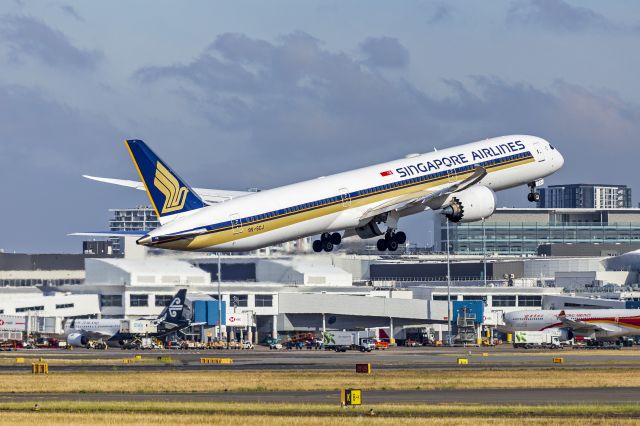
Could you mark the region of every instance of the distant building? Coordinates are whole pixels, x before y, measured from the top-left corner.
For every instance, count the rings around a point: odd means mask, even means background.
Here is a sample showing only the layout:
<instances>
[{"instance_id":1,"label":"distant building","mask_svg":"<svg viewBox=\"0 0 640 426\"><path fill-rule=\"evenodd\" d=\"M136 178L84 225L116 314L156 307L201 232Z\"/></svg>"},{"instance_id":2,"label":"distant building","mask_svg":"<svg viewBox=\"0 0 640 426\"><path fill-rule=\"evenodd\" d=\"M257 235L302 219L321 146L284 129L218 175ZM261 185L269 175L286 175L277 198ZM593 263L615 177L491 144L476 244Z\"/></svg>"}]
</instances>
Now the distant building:
<instances>
[{"instance_id":1,"label":"distant building","mask_svg":"<svg viewBox=\"0 0 640 426\"><path fill-rule=\"evenodd\" d=\"M109 256L113 255L113 249L111 241L97 240L88 240L83 242L83 254L88 255L92 255Z\"/></svg>"},{"instance_id":2,"label":"distant building","mask_svg":"<svg viewBox=\"0 0 640 426\"><path fill-rule=\"evenodd\" d=\"M452 253L463 254L483 254L483 242L486 243L486 252L490 254L515 255L537 255L539 245L559 244L570 245L593 244L610 249L612 245L630 245L633 250L640 242L640 209L633 208L625 209L552 209L530 208L499 208L484 224L484 240L482 222L450 224L450 245ZM446 251L446 223L443 215L439 220L435 221L435 247L442 252Z\"/></svg>"},{"instance_id":3,"label":"distant building","mask_svg":"<svg viewBox=\"0 0 640 426\"><path fill-rule=\"evenodd\" d=\"M540 199L537 205L540 208L596 208L601 209L632 208L632 189L624 185L575 184L568 185L553 185L546 188L539 188Z\"/></svg>"},{"instance_id":4,"label":"distant building","mask_svg":"<svg viewBox=\"0 0 640 426\"><path fill-rule=\"evenodd\" d=\"M149 231L160 226L160 224L153 208L148 206L139 206L134 208L118 209L110 209L109 211L113 213L113 216L109 223L109 231ZM121 238L110 238L113 254L123 254L123 244Z\"/></svg>"},{"instance_id":5,"label":"distant building","mask_svg":"<svg viewBox=\"0 0 640 426\"><path fill-rule=\"evenodd\" d=\"M52 287L81 284L85 279L84 260L87 256L78 254L26 254L0 253L0 287Z\"/></svg>"}]
</instances>

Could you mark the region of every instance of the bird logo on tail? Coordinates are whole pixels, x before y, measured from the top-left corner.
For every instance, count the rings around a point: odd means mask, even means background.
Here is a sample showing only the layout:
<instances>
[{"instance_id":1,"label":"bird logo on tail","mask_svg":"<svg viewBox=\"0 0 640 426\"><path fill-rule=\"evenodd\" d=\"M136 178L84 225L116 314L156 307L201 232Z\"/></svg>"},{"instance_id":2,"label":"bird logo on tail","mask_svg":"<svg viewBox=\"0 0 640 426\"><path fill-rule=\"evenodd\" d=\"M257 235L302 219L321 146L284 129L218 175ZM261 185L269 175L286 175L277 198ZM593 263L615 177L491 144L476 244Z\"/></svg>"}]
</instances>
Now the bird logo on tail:
<instances>
[{"instance_id":1,"label":"bird logo on tail","mask_svg":"<svg viewBox=\"0 0 640 426\"><path fill-rule=\"evenodd\" d=\"M182 210L187 199L188 189L180 184L177 178L159 161L156 163L156 171L154 179L154 186L163 194L165 198L161 213L161 214L170 213L176 211Z\"/></svg>"}]
</instances>

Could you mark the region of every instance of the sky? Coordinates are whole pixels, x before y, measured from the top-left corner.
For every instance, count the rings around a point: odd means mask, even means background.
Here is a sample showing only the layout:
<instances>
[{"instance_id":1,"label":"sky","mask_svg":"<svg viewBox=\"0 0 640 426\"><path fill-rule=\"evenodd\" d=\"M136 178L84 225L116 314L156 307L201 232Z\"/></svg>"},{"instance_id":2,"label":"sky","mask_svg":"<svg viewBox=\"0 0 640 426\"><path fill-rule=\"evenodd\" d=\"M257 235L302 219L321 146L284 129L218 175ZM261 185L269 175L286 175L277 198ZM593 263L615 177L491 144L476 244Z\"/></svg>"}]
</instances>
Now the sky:
<instances>
[{"instance_id":1,"label":"sky","mask_svg":"<svg viewBox=\"0 0 640 426\"><path fill-rule=\"evenodd\" d=\"M67 236L70 232L107 230L110 209L150 204L143 192L87 181L82 174L129 179L138 178L122 142L126 138L142 138L192 186L225 189L269 188L428 151L505 134L533 134L551 141L566 157L563 170L545 181L549 184L574 183L626 183L639 192L640 104L640 2L629 0L606 2L585 0L407 1L168 1L164 0L95 2L5 0L0 7L0 250L32 253L81 252L81 238ZM423 213L400 221L410 240L421 245L430 243L433 213ZM525 187L498 193L498 206L527 206Z\"/></svg>"}]
</instances>

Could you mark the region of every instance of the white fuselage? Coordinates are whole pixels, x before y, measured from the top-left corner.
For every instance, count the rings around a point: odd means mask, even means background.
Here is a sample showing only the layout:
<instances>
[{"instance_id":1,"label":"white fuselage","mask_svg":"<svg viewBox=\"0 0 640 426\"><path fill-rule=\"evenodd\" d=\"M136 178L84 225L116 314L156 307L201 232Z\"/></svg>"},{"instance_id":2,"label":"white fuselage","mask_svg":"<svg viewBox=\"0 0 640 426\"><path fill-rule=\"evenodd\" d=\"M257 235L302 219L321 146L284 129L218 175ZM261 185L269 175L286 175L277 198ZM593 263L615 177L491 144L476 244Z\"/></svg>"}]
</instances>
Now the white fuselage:
<instances>
[{"instance_id":1,"label":"white fuselage","mask_svg":"<svg viewBox=\"0 0 640 426\"><path fill-rule=\"evenodd\" d=\"M65 335L67 336L71 334L97 334L104 335L106 340L120 332L121 322L123 320L117 319L69 319L65 324Z\"/></svg>"},{"instance_id":2,"label":"white fuselage","mask_svg":"<svg viewBox=\"0 0 640 426\"><path fill-rule=\"evenodd\" d=\"M565 318L575 324L587 323L598 330L577 326L572 326L567 322L562 322L561 310L538 310L509 312L504 315L505 331L540 331L554 329L565 328L572 331L575 336L595 338L613 338L625 336L635 336L640 335L640 309L593 309L589 310L564 310Z\"/></svg>"},{"instance_id":3,"label":"white fuselage","mask_svg":"<svg viewBox=\"0 0 640 426\"><path fill-rule=\"evenodd\" d=\"M563 156L543 139L534 136L510 135L432 152L259 192L183 214L149 233L146 240L200 230L203 234L191 240L167 244L142 244L172 249L212 251L238 251L251 250L286 241L317 234L355 228L362 225L363 216L366 212L406 196L415 184L417 190L435 192L462 180L461 174L467 173L477 165L484 167L488 173L478 184L499 191L539 180L557 171L564 163ZM399 213L403 215L417 213L429 208L424 204L422 208Z\"/></svg>"}]
</instances>

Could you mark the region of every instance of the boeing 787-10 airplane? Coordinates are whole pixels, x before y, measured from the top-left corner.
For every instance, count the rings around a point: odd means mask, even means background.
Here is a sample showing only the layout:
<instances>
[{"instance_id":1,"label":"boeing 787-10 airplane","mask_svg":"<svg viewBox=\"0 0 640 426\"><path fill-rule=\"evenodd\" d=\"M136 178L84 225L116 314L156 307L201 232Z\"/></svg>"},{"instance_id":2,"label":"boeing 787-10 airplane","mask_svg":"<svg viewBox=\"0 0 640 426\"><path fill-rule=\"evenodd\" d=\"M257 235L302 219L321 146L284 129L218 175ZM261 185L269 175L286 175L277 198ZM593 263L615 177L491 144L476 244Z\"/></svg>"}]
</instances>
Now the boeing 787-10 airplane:
<instances>
[{"instance_id":1,"label":"boeing 787-10 airplane","mask_svg":"<svg viewBox=\"0 0 640 426\"><path fill-rule=\"evenodd\" d=\"M495 192L522 185L530 186L529 201L534 202L539 198L535 188L548 176L560 169L564 162L563 156L543 138L524 135L508 135L423 154L414 154L398 160L257 192L230 191L192 188L182 179L141 140L129 140L125 143L142 182L86 176L91 179L146 191L162 226L148 232L141 232L137 243L145 246L176 250L226 252L247 251L312 235L322 235L312 244L315 252L329 252L347 236L358 236L364 239L378 237L377 246L380 251L393 251L406 242L406 234L398 229L400 218L428 210L440 210L451 222L472 222L488 218L494 213L496 206ZM122 236L129 233L80 233L79 235Z\"/></svg>"}]
</instances>

